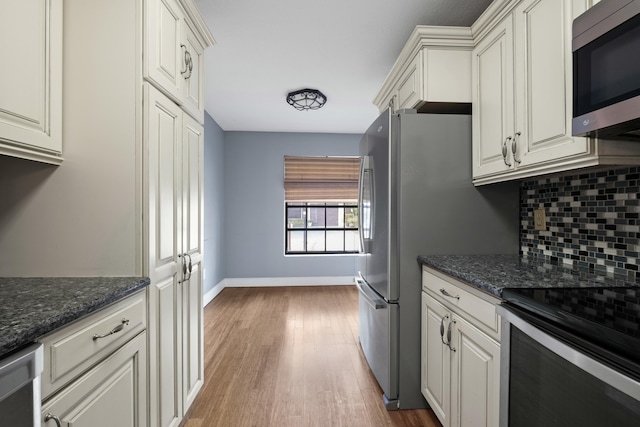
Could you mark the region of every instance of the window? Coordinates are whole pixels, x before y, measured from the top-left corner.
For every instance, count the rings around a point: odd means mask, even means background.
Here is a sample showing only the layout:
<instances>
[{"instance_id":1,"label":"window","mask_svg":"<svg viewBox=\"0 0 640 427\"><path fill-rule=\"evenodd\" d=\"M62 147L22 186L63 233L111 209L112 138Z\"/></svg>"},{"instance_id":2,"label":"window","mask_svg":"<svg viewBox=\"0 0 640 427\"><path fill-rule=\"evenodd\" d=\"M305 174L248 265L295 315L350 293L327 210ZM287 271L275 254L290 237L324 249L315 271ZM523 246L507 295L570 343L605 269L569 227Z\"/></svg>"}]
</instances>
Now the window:
<instances>
[{"instance_id":1,"label":"window","mask_svg":"<svg viewBox=\"0 0 640 427\"><path fill-rule=\"evenodd\" d=\"M358 211L357 204L343 203L322 203L286 202L286 254L351 253L359 253L358 218Z\"/></svg>"},{"instance_id":2,"label":"window","mask_svg":"<svg viewBox=\"0 0 640 427\"><path fill-rule=\"evenodd\" d=\"M357 253L360 249L358 230L358 209L357 205L360 159L356 157L309 157L285 156L285 177L284 181L285 195L285 254L326 254Z\"/></svg>"}]
</instances>

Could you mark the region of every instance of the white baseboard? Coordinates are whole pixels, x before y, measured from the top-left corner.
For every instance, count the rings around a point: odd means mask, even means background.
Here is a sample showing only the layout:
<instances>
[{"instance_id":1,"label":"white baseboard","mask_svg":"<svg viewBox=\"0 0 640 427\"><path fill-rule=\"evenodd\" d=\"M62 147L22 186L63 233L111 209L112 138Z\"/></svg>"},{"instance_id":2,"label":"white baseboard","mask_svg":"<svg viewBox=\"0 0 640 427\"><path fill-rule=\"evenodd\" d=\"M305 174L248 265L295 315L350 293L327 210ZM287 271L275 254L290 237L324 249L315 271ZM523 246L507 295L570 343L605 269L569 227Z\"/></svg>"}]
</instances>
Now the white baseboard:
<instances>
[{"instance_id":1,"label":"white baseboard","mask_svg":"<svg viewBox=\"0 0 640 427\"><path fill-rule=\"evenodd\" d=\"M222 280L217 284L203 296L203 306L209 304L225 287L267 287L290 286L318 286L341 285L354 285L354 276L330 276L328 277L290 277L268 278L226 278Z\"/></svg>"},{"instance_id":2,"label":"white baseboard","mask_svg":"<svg viewBox=\"0 0 640 427\"><path fill-rule=\"evenodd\" d=\"M228 278L224 280L226 287L266 287L289 286L316 286L339 285L354 285L354 276L330 276L328 277L286 277L264 278Z\"/></svg>"},{"instance_id":3,"label":"white baseboard","mask_svg":"<svg viewBox=\"0 0 640 427\"><path fill-rule=\"evenodd\" d=\"M203 307L207 305L226 287L225 282L228 279L223 279L204 295L203 296Z\"/></svg>"}]
</instances>

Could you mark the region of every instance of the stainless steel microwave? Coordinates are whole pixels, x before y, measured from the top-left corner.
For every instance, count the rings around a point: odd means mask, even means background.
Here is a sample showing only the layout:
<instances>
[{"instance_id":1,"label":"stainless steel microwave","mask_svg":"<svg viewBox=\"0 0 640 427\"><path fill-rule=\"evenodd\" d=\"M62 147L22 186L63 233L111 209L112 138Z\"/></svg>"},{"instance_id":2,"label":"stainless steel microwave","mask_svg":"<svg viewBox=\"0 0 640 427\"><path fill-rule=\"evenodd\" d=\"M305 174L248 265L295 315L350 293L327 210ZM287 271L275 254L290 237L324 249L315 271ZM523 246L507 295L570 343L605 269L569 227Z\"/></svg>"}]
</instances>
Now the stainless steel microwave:
<instances>
[{"instance_id":1,"label":"stainless steel microwave","mask_svg":"<svg viewBox=\"0 0 640 427\"><path fill-rule=\"evenodd\" d=\"M583 136L587 135L610 139L640 139L640 0L603 0L574 20L572 45L573 55L573 110L572 133L576 136Z\"/></svg>"}]
</instances>

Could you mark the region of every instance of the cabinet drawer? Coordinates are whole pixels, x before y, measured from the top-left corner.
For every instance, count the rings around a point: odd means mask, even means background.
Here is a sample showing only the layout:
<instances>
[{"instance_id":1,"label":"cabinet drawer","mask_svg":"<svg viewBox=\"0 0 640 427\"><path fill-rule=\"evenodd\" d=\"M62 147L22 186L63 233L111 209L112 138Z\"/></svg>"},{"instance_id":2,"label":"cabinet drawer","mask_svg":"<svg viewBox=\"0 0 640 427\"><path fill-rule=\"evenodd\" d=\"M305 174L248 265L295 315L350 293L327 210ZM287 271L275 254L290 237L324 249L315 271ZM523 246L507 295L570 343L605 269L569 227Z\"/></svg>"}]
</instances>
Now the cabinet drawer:
<instances>
[{"instance_id":1,"label":"cabinet drawer","mask_svg":"<svg viewBox=\"0 0 640 427\"><path fill-rule=\"evenodd\" d=\"M44 398L116 350L140 332L146 329L146 292L140 292L76 322L39 339L44 345L44 367L42 379L42 397Z\"/></svg>"},{"instance_id":2,"label":"cabinet drawer","mask_svg":"<svg viewBox=\"0 0 640 427\"><path fill-rule=\"evenodd\" d=\"M470 317L474 325L497 339L499 334L499 318L496 312L495 307L499 300L488 295L481 297L473 293L470 286L452 279L446 280L427 269L423 268L422 277L422 282L423 290L429 293L437 300L453 311L465 317Z\"/></svg>"}]
</instances>

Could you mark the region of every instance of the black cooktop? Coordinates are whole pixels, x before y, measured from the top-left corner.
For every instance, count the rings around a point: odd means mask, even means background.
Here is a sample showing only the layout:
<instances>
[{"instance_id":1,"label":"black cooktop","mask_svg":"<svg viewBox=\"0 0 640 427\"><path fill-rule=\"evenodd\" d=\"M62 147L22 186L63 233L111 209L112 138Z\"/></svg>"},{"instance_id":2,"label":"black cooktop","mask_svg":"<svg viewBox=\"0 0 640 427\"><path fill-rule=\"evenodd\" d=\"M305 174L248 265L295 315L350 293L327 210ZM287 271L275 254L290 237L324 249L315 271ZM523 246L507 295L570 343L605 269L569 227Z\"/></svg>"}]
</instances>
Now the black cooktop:
<instances>
[{"instance_id":1,"label":"black cooktop","mask_svg":"<svg viewBox=\"0 0 640 427\"><path fill-rule=\"evenodd\" d=\"M581 347L589 352L594 352L609 359L619 359L615 364L629 365L626 361L636 364L640 367L640 287L599 287L589 288L582 287L578 288L513 288L504 290L502 296L506 307L515 307L533 316L528 320L534 320L537 326L548 327L565 338L575 336Z\"/></svg>"}]
</instances>

